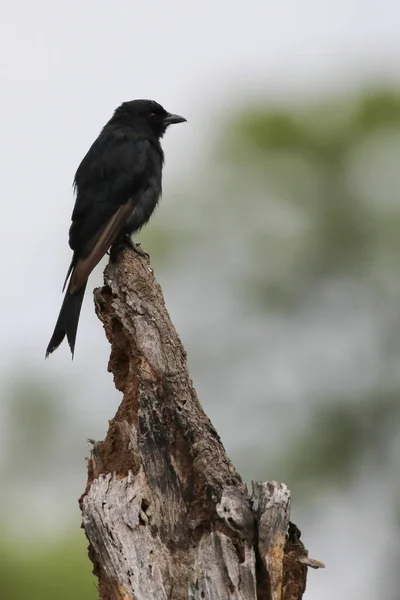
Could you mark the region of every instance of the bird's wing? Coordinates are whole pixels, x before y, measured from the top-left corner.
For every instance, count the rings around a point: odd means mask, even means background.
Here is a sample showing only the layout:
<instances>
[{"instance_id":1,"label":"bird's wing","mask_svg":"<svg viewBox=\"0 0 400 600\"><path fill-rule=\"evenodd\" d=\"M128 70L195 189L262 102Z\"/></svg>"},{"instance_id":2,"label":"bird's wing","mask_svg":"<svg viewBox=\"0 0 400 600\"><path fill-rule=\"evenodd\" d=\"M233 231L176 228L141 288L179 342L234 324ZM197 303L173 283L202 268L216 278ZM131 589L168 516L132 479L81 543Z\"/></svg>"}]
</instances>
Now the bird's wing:
<instances>
[{"instance_id":1,"label":"bird's wing","mask_svg":"<svg viewBox=\"0 0 400 600\"><path fill-rule=\"evenodd\" d=\"M132 139L113 129L103 131L91 147L79 166L75 177L76 197L69 237L74 256L66 278L66 283L72 272L69 288L70 293L74 293L82 287L90 274L115 240L134 208L140 195L141 190L145 189L151 172L151 161L149 157L150 143L145 140Z\"/></svg>"},{"instance_id":2,"label":"bird's wing","mask_svg":"<svg viewBox=\"0 0 400 600\"><path fill-rule=\"evenodd\" d=\"M124 137L111 130L101 134L84 158L76 173L75 180L77 195L72 217L72 224L70 230L70 246L78 258L85 258L92 250L91 240L96 238L108 225L111 219L122 205L126 205L131 198L134 203L139 197L139 192L147 187L147 182L151 173L150 143L145 140L134 140Z\"/></svg>"},{"instance_id":3,"label":"bird's wing","mask_svg":"<svg viewBox=\"0 0 400 600\"><path fill-rule=\"evenodd\" d=\"M86 282L90 274L105 254L116 238L124 224L132 212L134 207L134 202L130 200L125 204L121 205L98 234L89 242L88 246L92 246L90 252L82 258L78 258L73 270L69 288L69 293L74 293L82 287Z\"/></svg>"}]
</instances>

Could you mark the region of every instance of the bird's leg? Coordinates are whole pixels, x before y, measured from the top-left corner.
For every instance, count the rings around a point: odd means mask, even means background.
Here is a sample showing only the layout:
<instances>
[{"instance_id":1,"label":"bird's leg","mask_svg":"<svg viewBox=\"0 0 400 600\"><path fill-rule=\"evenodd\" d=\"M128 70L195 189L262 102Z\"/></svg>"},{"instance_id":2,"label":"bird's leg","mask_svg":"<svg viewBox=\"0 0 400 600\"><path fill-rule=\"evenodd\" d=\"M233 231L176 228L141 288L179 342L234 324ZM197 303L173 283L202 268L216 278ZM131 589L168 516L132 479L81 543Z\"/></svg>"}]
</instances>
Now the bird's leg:
<instances>
[{"instance_id":1,"label":"bird's leg","mask_svg":"<svg viewBox=\"0 0 400 600\"><path fill-rule=\"evenodd\" d=\"M129 234L126 234L123 239L123 244L124 242L125 246L130 248L135 251L138 255L148 260L150 259L150 255L142 249L141 244L138 242L134 242Z\"/></svg>"},{"instance_id":2,"label":"bird's leg","mask_svg":"<svg viewBox=\"0 0 400 600\"><path fill-rule=\"evenodd\" d=\"M111 247L109 253L111 261L114 261L118 253L125 248L129 248L133 250L140 256L149 261L150 255L144 251L141 247L140 243L135 243L129 234L124 234L117 239Z\"/></svg>"},{"instance_id":3,"label":"bird's leg","mask_svg":"<svg viewBox=\"0 0 400 600\"><path fill-rule=\"evenodd\" d=\"M140 242L133 242L131 238L130 237L130 242L129 247L130 247L140 256L148 260L150 259L150 255L142 249L141 244Z\"/></svg>"}]
</instances>

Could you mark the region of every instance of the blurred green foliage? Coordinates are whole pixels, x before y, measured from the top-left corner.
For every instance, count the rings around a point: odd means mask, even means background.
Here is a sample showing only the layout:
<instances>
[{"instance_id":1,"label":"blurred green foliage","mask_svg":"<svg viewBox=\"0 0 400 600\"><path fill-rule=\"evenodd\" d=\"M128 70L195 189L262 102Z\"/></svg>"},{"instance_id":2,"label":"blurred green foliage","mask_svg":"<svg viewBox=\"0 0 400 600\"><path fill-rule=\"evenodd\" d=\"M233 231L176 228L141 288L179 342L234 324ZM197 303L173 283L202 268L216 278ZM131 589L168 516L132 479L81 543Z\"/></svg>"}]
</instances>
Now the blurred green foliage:
<instances>
[{"instance_id":1,"label":"blurred green foliage","mask_svg":"<svg viewBox=\"0 0 400 600\"><path fill-rule=\"evenodd\" d=\"M392 90L383 90L299 107L277 108L265 105L247 111L228 126L222 145L229 163L234 163L244 179L244 187L252 179L260 180L265 190L276 198L277 202L271 204L286 206L288 216L299 230L296 234L271 241L277 251L281 241L281 251L284 257L275 272L265 279L262 275L247 283L257 285L259 297L275 306L299 301L303 294L311 290L316 280L335 274L358 276L372 276L377 262L381 265L382 250L388 256L400 250L400 239L397 226L400 220L400 204L390 211L378 210L367 201L359 187L356 173L352 173L354 159L369 142L379 150L379 135L400 135L400 93ZM261 231L252 241L255 254L265 245L265 232ZM382 181L382 194L386 184Z\"/></svg>"},{"instance_id":2,"label":"blurred green foliage","mask_svg":"<svg viewBox=\"0 0 400 600\"><path fill-rule=\"evenodd\" d=\"M91 574L91 564L87 557L87 542L83 534L76 536L63 538L57 543L49 544L39 540L34 544L30 543L28 548L14 545L8 542L3 538L0 544L0 582L1 598L5 600L43 600L47 599L68 600L95 600L98 596L95 579Z\"/></svg>"},{"instance_id":3,"label":"blurred green foliage","mask_svg":"<svg viewBox=\"0 0 400 600\"><path fill-rule=\"evenodd\" d=\"M320 489L333 482L350 485L352 480L357 479L361 451L368 451L369 468L378 470L390 461L390 445L398 432L400 420L400 406L398 400L398 393L378 393L368 396L364 395L358 399L352 398L349 403L349 397L328 399L321 405L315 406L307 429L307 434L294 441L285 458L282 467L285 481L292 481L298 490L304 495L311 496L313 488Z\"/></svg>"},{"instance_id":4,"label":"blurred green foliage","mask_svg":"<svg viewBox=\"0 0 400 600\"><path fill-rule=\"evenodd\" d=\"M253 288L261 311L296 314L311 303L326 282L339 288L351 281L357 291L351 303L363 302L376 316L376 362L378 374L370 390L362 395L351 389L340 397L331 395L328 390L309 406L308 424L285 442L285 453L268 460L262 470L268 479L271 469L298 491L310 496L312 487L337 483L356 476L360 462L368 455L371 470L380 468L383 460L388 467L390 451L397 439L400 426L399 387L395 365L400 358L398 307L400 303L399 277L400 247L400 207L398 182L385 179L385 163L390 165L392 152L396 157L400 148L400 93L397 89L374 90L321 102L276 107L264 104L248 109L229 123L221 145L228 164L234 164L240 172L243 190L256 180L265 191L265 200L271 214L284 207L293 223L291 230L273 231L268 253L267 233L261 229L250 240L253 255L273 265L249 271L246 285L239 281L238 291ZM253 210L251 198L245 198L248 209ZM397 168L392 166L391 177L395 177Z\"/></svg>"}]
</instances>

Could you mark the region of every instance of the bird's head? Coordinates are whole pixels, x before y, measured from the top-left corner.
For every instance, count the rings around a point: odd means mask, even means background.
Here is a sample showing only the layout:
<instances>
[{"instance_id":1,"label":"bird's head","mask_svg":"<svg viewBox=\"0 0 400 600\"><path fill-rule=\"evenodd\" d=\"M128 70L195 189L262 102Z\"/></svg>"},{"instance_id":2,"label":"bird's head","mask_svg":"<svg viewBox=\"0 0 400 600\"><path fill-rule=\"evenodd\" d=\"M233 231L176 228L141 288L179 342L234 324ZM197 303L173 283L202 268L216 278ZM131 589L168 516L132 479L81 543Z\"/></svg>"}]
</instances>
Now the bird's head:
<instances>
[{"instance_id":1,"label":"bird's head","mask_svg":"<svg viewBox=\"0 0 400 600\"><path fill-rule=\"evenodd\" d=\"M129 126L133 126L146 132L161 138L169 125L186 122L185 118L178 115L167 112L160 104L152 100L134 100L122 103L115 111L113 119Z\"/></svg>"}]
</instances>

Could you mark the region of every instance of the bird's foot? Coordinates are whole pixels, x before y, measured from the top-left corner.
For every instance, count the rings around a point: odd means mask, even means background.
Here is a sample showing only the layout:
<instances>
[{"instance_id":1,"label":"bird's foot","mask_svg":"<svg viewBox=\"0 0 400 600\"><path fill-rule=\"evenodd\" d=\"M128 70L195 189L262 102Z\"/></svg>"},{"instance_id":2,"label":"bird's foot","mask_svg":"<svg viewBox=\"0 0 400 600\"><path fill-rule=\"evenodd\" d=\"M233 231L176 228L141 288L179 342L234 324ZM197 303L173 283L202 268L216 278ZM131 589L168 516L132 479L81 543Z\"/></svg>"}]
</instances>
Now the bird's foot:
<instances>
[{"instance_id":1,"label":"bird's foot","mask_svg":"<svg viewBox=\"0 0 400 600\"><path fill-rule=\"evenodd\" d=\"M141 244L140 242L136 242L136 243L131 240L130 241L130 247L140 256L148 260L150 259L150 255L142 249Z\"/></svg>"},{"instance_id":2,"label":"bird's foot","mask_svg":"<svg viewBox=\"0 0 400 600\"><path fill-rule=\"evenodd\" d=\"M138 255L147 260L151 257L141 248L141 244L133 242L133 241L129 235L125 235L119 238L112 246L109 252L110 260L114 262L116 258L120 251L126 248L129 248L135 251Z\"/></svg>"}]
</instances>

